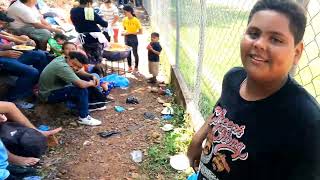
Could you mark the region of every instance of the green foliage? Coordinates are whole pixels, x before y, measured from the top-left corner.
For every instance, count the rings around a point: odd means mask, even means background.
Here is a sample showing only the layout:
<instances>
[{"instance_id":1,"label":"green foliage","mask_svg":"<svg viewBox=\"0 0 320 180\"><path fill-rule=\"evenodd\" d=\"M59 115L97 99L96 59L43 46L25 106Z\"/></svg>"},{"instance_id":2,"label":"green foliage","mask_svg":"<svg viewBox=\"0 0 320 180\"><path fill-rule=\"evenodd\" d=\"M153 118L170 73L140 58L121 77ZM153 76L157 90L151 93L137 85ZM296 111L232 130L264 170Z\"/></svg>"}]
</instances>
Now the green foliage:
<instances>
[{"instance_id":1,"label":"green foliage","mask_svg":"<svg viewBox=\"0 0 320 180\"><path fill-rule=\"evenodd\" d=\"M167 179L174 179L181 180L186 178L189 173L190 175L190 170L183 172L178 172L172 168L169 163L170 159L170 156L180 153L185 153L190 143L192 137L193 131L188 125L188 116L185 115L185 111L182 107L177 105L173 105L174 113L175 111L175 116L171 122L176 128L172 132L166 132L160 144L156 144L149 147L147 157L144 161L142 165L142 170L147 173L150 179L155 179L159 174L163 175Z\"/></svg>"}]
</instances>

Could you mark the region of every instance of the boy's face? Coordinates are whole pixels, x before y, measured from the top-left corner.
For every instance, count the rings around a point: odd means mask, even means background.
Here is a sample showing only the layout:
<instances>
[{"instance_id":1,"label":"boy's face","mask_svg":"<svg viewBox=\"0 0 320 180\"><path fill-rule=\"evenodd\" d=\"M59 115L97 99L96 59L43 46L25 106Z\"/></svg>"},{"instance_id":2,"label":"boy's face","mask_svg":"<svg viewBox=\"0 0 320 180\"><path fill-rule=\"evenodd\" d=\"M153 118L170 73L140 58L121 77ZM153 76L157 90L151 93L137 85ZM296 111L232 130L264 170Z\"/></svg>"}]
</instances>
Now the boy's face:
<instances>
[{"instance_id":1,"label":"boy's face","mask_svg":"<svg viewBox=\"0 0 320 180\"><path fill-rule=\"evenodd\" d=\"M69 52L74 51L78 50L77 49L75 45L71 44L67 44L64 48L63 50L64 54L64 55L68 57L69 53Z\"/></svg>"},{"instance_id":2,"label":"boy's face","mask_svg":"<svg viewBox=\"0 0 320 180\"><path fill-rule=\"evenodd\" d=\"M151 36L151 41L154 42L158 42L159 38L156 36Z\"/></svg>"},{"instance_id":3,"label":"boy's face","mask_svg":"<svg viewBox=\"0 0 320 180\"><path fill-rule=\"evenodd\" d=\"M106 3L108 2L105 3L106 7L110 8L112 4L113 3Z\"/></svg>"},{"instance_id":4,"label":"boy's face","mask_svg":"<svg viewBox=\"0 0 320 180\"><path fill-rule=\"evenodd\" d=\"M65 40L58 38L56 39L58 40L56 40L59 45L60 45L64 44Z\"/></svg>"},{"instance_id":5,"label":"boy's face","mask_svg":"<svg viewBox=\"0 0 320 180\"><path fill-rule=\"evenodd\" d=\"M74 72L78 72L81 68L82 70L83 65L84 64L82 64L76 59L69 59L69 57L67 62L70 67L71 67Z\"/></svg>"},{"instance_id":6,"label":"boy's face","mask_svg":"<svg viewBox=\"0 0 320 180\"><path fill-rule=\"evenodd\" d=\"M293 65L297 64L303 50L303 46L302 42L296 45L294 43L294 38L289 28L289 19L284 15L275 11L267 10L263 10L254 14L247 28L240 45L242 63L247 72L249 77L260 82L271 82L275 80L280 80L286 77Z\"/></svg>"}]
</instances>

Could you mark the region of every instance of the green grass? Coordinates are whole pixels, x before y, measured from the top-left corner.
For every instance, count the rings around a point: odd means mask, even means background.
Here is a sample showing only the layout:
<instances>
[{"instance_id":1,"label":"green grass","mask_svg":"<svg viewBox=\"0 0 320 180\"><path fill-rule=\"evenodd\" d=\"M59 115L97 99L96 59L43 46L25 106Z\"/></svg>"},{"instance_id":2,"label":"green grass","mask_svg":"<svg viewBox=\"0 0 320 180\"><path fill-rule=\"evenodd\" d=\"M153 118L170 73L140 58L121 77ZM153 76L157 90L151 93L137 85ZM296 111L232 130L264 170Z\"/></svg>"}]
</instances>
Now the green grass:
<instances>
[{"instance_id":1,"label":"green grass","mask_svg":"<svg viewBox=\"0 0 320 180\"><path fill-rule=\"evenodd\" d=\"M218 6L210 4L207 8L207 20L205 32L204 47L203 71L201 75L201 98L199 104L201 113L205 116L211 112L213 106L220 95L223 76L228 70L235 66L241 66L240 55L240 40L246 26L247 22L248 11L222 6ZM179 62L178 66L191 92L193 92L196 78L196 63L198 58L199 46L199 2L194 0L187 0L179 2L181 6L180 33L180 37L179 48L180 46ZM310 4L309 13L309 20L304 37L305 49L294 77L314 97L320 102L320 37L320 14L318 14L320 3L316 4ZM174 47L170 45L173 54L175 54L175 38L170 38L170 42L174 43ZM168 33L167 37L175 37L175 34ZM175 17L175 11L172 11L171 18Z\"/></svg>"},{"instance_id":2,"label":"green grass","mask_svg":"<svg viewBox=\"0 0 320 180\"><path fill-rule=\"evenodd\" d=\"M231 9L211 6L207 8L209 22L207 24L205 31L205 38L203 66L203 71L201 77L201 98L199 104L201 113L205 116L211 113L214 104L220 95L219 88L212 88L217 86L221 88L222 80L225 73L234 66L241 66L239 46L242 33L245 31L248 12ZM306 45L305 50L299 64L295 78L302 85L320 102L320 60L319 56L320 40L320 36L315 37L314 33L319 33L320 25L320 15L318 15L310 21L310 25L307 28L304 39ZM194 71L199 49L199 25L194 24L190 26L191 23L182 22L187 25L182 24L181 31L181 40L180 69L182 69L186 82L193 88L196 73ZM189 65L188 69L185 65Z\"/></svg>"},{"instance_id":3,"label":"green grass","mask_svg":"<svg viewBox=\"0 0 320 180\"><path fill-rule=\"evenodd\" d=\"M166 132L160 144L155 144L149 147L147 152L148 154L141 167L144 173L146 173L150 179L156 179L160 175L164 177L165 179L180 180L186 179L187 175L191 174L191 169L186 169L188 170L182 172L178 172L171 167L169 163L170 163L170 156L176 155L178 153L185 153L190 142L192 137L193 131L189 124L189 118L185 114L184 110L181 106L173 105L173 110L174 108L175 115L172 121L169 121L176 127L174 131Z\"/></svg>"}]
</instances>

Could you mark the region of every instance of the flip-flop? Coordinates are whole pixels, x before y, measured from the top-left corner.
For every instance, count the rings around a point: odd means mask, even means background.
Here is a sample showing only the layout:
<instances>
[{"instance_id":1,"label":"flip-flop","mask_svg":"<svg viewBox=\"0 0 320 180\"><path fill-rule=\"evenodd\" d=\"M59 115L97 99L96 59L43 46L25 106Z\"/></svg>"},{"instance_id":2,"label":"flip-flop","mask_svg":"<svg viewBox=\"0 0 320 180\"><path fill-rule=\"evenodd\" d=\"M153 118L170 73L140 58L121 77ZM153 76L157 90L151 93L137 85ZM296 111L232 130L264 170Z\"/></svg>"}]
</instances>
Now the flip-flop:
<instances>
[{"instance_id":1,"label":"flip-flop","mask_svg":"<svg viewBox=\"0 0 320 180\"><path fill-rule=\"evenodd\" d=\"M105 138L111 137L113 135L117 134L121 134L121 132L115 131L105 131L97 133L100 137Z\"/></svg>"}]
</instances>

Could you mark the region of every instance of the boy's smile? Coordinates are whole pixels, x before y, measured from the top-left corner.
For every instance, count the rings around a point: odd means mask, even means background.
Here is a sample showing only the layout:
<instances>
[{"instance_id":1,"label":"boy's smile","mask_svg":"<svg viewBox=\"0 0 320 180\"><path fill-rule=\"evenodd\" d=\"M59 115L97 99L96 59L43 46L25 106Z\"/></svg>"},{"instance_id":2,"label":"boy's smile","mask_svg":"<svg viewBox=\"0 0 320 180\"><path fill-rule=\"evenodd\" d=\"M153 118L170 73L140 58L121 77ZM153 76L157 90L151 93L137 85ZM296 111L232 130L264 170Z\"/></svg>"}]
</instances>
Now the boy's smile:
<instances>
[{"instance_id":1,"label":"boy's smile","mask_svg":"<svg viewBox=\"0 0 320 180\"><path fill-rule=\"evenodd\" d=\"M241 42L241 57L243 65L248 73L248 77L261 82L269 82L282 80L286 78L288 73L294 64L296 64L300 58L303 48L303 46L301 42L296 45L294 43L294 37L289 28L289 19L284 15L275 11L269 10L263 10L254 14L254 15L248 25L245 33Z\"/></svg>"}]
</instances>

